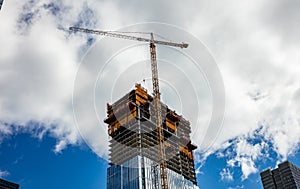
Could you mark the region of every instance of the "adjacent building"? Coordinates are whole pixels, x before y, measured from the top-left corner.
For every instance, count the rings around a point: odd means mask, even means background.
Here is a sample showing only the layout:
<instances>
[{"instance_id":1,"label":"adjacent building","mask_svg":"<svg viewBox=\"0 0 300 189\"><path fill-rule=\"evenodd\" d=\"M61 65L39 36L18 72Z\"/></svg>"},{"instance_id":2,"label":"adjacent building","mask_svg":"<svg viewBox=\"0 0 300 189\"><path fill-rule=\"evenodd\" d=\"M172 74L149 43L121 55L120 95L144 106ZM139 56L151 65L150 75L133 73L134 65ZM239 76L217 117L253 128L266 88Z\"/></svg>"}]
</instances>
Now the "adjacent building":
<instances>
[{"instance_id":1,"label":"adjacent building","mask_svg":"<svg viewBox=\"0 0 300 189\"><path fill-rule=\"evenodd\" d=\"M0 178L0 189L19 189L19 184L13 183L6 180Z\"/></svg>"},{"instance_id":2,"label":"adjacent building","mask_svg":"<svg viewBox=\"0 0 300 189\"><path fill-rule=\"evenodd\" d=\"M300 189L300 169L288 161L286 161L278 165L278 168L272 170L268 169L260 173L262 182L264 189Z\"/></svg>"},{"instance_id":3,"label":"adjacent building","mask_svg":"<svg viewBox=\"0 0 300 189\"><path fill-rule=\"evenodd\" d=\"M109 145L110 149L110 166L107 171L107 189L160 189L160 171L158 161L158 148L156 124L155 111L153 103L153 97L147 93L147 90L137 84L135 89L131 91L126 95L111 105L107 103L107 116L104 121L108 126L108 133L110 137ZM190 139L191 128L189 122L180 115L169 109L167 105L161 103L162 109L162 116L164 132L164 143L166 155L168 186L172 189L198 189L194 165L194 157L193 152L197 147L193 145Z\"/></svg>"}]
</instances>

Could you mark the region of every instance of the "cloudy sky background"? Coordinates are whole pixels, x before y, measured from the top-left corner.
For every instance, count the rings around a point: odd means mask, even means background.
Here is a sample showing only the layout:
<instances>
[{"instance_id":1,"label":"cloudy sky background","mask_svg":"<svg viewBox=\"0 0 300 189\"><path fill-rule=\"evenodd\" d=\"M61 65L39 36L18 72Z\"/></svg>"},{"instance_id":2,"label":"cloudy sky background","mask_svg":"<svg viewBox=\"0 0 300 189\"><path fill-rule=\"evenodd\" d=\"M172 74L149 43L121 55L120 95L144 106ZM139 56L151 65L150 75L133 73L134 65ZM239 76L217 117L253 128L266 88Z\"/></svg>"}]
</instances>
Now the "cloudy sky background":
<instances>
[{"instance_id":1,"label":"cloudy sky background","mask_svg":"<svg viewBox=\"0 0 300 189\"><path fill-rule=\"evenodd\" d=\"M95 85L95 73L94 65L83 67L83 63L99 58L99 62L106 58L94 56L88 53L100 48L103 55L107 52L114 52L114 47L123 42L110 40L99 42L100 37L67 32L67 28L74 25L83 27L110 30L117 30L137 23L156 22L174 25L193 35L209 49L219 69L223 79L226 103L224 119L218 136L209 148L197 148L198 174L204 174L201 169L210 155L226 159L226 165L220 169L220 180L246 179L252 174L260 171L259 163L271 158L269 166L274 167L277 163L295 155L299 149L300 133L300 89L299 85L300 77L300 35L300 2L296 0L280 0L275 2L270 0L238 1L231 0L219 1L188 1L183 3L171 1L98 1L88 1L52 0L40 1L34 0L22 2L14 0L6 0L0 13L0 89L0 142L17 132L26 132L42 141L46 134L56 139L56 144L53 148L53 153L63 153L67 147L81 145L85 140L100 157L107 158L107 135L102 120L105 116L105 106L96 102L98 107L94 109L94 94L105 94L98 99L111 102L132 89L134 78L130 78L127 84L118 84L114 90L107 86L97 86L94 92L77 93L75 106L87 111L84 116L74 115L72 101L74 90L78 92ZM200 116L197 122L190 111L182 109L182 114L192 121L193 131L193 139L198 146L203 146L203 132L207 135L218 132L210 128L208 124L213 107L218 105L211 104L208 87L195 89L204 91L193 94L203 100L198 102L203 107L196 107ZM122 62L122 56L129 62L135 58L145 66L148 50L146 45L134 47L116 58L116 62ZM177 109L179 101L168 100L166 96L165 102ZM204 84L205 76L191 77L199 82ZM184 88L184 82L175 84L177 89ZM233 177L235 169L241 172L238 178ZM92 106L96 113L91 114L87 106ZM78 81L78 73L87 79ZM0 168L1 176L9 173ZM142 73L139 77L147 77L150 73ZM169 94L182 100L182 96L176 97L174 91ZM120 75L120 81L129 74ZM169 91L162 83L163 91ZM107 49L101 48L111 42ZM128 70L129 65L119 70ZM79 125L86 125L85 130Z\"/></svg>"}]
</instances>

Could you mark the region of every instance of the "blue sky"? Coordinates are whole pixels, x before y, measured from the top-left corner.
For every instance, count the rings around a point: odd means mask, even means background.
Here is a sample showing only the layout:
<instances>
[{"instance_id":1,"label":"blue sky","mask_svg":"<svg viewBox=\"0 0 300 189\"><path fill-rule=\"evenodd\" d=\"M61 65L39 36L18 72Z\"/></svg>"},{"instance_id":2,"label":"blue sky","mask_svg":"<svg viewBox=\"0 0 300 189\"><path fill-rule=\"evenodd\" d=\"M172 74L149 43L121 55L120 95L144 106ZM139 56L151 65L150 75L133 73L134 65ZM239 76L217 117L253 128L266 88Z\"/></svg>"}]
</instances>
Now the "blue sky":
<instances>
[{"instance_id":1,"label":"blue sky","mask_svg":"<svg viewBox=\"0 0 300 189\"><path fill-rule=\"evenodd\" d=\"M106 169L108 165L107 161L97 156L87 145L83 144L76 146L70 146L60 153L54 153L53 148L57 140L50 136L46 136L41 140L27 133L19 133L6 138L2 143L0 149L1 157L0 165L2 170L6 170L2 177L20 184L22 189L36 189L43 188L47 189L58 188L72 188L76 189L87 188L92 189L105 188L106 184ZM201 169L201 173L197 174L198 183L201 188L211 189L218 188L262 188L259 173L253 174L243 181L239 178L243 175L238 168L228 170L233 173L233 180L226 179L222 180L220 173L226 165L226 158L221 158L216 155L210 155L206 160ZM272 155L270 158L262 160L258 165L260 171L270 166L274 166L274 161L277 157ZM299 166L300 164L298 152L295 155L289 158L290 161Z\"/></svg>"},{"instance_id":2,"label":"blue sky","mask_svg":"<svg viewBox=\"0 0 300 189\"><path fill-rule=\"evenodd\" d=\"M83 144L79 146L67 148L63 153L56 154L52 151L56 140L50 137L46 137L42 140L33 137L29 134L21 133L4 140L1 146L1 168L8 172L2 177L20 184L22 189L31 188L79 188L105 188L107 161L98 157L87 146Z\"/></svg>"},{"instance_id":3,"label":"blue sky","mask_svg":"<svg viewBox=\"0 0 300 189\"><path fill-rule=\"evenodd\" d=\"M149 67L149 44L107 38L68 31L69 26L78 26L94 29L132 31L154 31L156 39L190 43L189 49L176 49L158 46L157 52L161 92L163 101L191 122L192 130L192 140L199 147L196 151L196 166L200 188L260 188L259 171L268 167L275 167L278 163L288 159L299 166L300 122L300 89L299 85L300 75L300 36L300 2L296 0L256 0L245 2L234 0L192 0L187 2L161 1L145 1L131 0L127 1L89 0L84 1L58 0L36 0L24 1L10 0L3 3L0 13L0 125L0 176L19 183L25 188L40 188L41 183L53 188L61 188L60 179L64 178L76 188L81 188L82 184L88 184L90 188L103 188L105 183L105 174L108 156L108 139L107 130L103 122L107 102L111 103L121 97L133 88L135 83L145 79L143 85L151 92L151 75Z\"/></svg>"}]
</instances>

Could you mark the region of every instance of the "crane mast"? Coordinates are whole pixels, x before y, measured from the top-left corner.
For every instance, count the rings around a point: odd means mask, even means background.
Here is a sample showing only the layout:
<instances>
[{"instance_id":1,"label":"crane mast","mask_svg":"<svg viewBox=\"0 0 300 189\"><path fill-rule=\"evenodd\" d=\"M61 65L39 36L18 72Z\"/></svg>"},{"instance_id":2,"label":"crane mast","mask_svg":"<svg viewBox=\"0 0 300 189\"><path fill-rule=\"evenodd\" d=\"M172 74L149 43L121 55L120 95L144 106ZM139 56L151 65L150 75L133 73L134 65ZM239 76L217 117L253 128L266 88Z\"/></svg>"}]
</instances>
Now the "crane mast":
<instances>
[{"instance_id":1,"label":"crane mast","mask_svg":"<svg viewBox=\"0 0 300 189\"><path fill-rule=\"evenodd\" d=\"M156 55L156 44L183 48L187 48L189 44L181 43L176 43L164 41L154 40L153 33L150 33L150 39L146 38L139 37L127 35L111 32L95 30L88 29L75 27L70 27L69 30L74 31L87 33L106 36L119 38L138 41L145 42L150 42L151 69L152 75L152 79L154 99L154 103L156 123L157 134L158 150L158 160L160 167L160 180L162 189L168 189L168 182L166 168L166 155L164 145L164 135L162 121L162 112L160 100L159 81L158 75L158 71Z\"/></svg>"},{"instance_id":2,"label":"crane mast","mask_svg":"<svg viewBox=\"0 0 300 189\"><path fill-rule=\"evenodd\" d=\"M158 161L160 165L160 171L161 183L162 189L168 189L167 177L166 168L166 157L164 145L164 136L162 122L162 113L160 100L159 83L158 76L158 72L156 56L156 47L154 43L154 40L153 33L151 33L150 51L151 59L152 80L153 86L154 99L154 103L156 122L157 131L158 149Z\"/></svg>"}]
</instances>

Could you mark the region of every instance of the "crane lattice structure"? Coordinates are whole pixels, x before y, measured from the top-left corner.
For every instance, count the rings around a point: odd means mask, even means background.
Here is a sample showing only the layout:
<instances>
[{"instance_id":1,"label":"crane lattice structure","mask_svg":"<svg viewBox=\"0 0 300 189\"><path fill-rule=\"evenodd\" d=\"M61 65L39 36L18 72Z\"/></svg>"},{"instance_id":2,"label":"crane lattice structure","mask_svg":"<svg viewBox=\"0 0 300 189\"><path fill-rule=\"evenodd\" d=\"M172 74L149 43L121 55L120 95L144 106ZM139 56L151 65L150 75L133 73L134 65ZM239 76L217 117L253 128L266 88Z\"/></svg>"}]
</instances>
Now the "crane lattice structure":
<instances>
[{"instance_id":1,"label":"crane lattice structure","mask_svg":"<svg viewBox=\"0 0 300 189\"><path fill-rule=\"evenodd\" d=\"M186 48L189 46L185 43L178 43L170 42L166 41L154 40L154 36L153 33L147 33L150 34L150 38L137 37L119 33L107 31L93 30L84 28L74 27L70 27L69 30L78 32L82 32L87 33L99 35L112 37L130 40L145 42L150 42L151 69L152 73L152 79L154 99L154 103L156 122L157 131L158 149L158 161L160 165L160 173L161 189L168 189L168 184L166 168L166 155L164 145L164 137L162 121L162 112L160 100L159 81L158 76L158 72L156 56L156 48L155 44L175 47Z\"/></svg>"}]
</instances>

